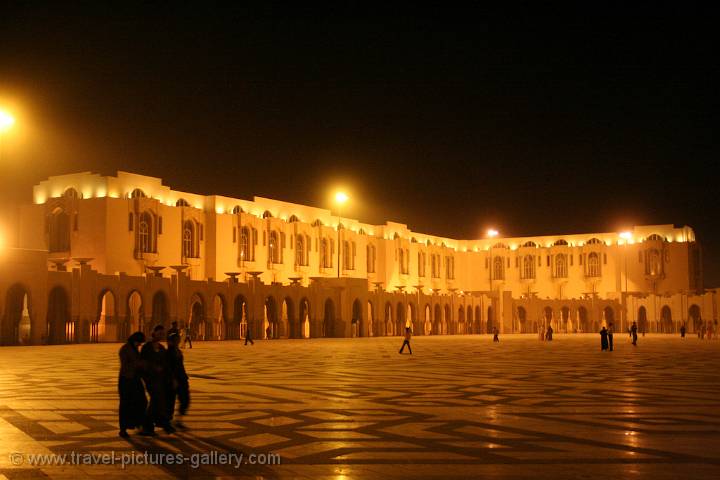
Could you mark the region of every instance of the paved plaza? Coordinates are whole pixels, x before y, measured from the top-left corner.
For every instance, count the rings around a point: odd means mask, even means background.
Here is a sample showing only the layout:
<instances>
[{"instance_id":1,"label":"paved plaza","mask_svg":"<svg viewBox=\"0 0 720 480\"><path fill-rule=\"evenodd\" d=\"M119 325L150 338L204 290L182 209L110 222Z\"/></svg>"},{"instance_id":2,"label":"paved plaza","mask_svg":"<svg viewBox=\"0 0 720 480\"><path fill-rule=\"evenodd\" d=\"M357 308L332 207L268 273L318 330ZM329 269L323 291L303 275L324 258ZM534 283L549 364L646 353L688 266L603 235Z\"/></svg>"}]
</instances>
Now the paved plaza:
<instances>
[{"instance_id":1,"label":"paved plaza","mask_svg":"<svg viewBox=\"0 0 720 480\"><path fill-rule=\"evenodd\" d=\"M413 355L398 355L401 338L373 338L259 341L251 347L238 342L198 342L185 356L191 379L192 403L186 432L149 438L133 434L127 441L117 437L117 344L0 348L0 478L61 478L114 477L137 478L244 476L255 478L653 478L715 478L720 469L720 341L652 335L640 338L638 347L631 346L626 335L616 335L616 352L600 352L598 335L557 335L553 342L540 342L530 335L502 336L498 345L487 335L413 338ZM40 466L30 464L34 454L86 454L126 455L131 452L155 454L180 453L186 459L213 452L280 455L281 465L169 465L67 465Z\"/></svg>"}]
</instances>

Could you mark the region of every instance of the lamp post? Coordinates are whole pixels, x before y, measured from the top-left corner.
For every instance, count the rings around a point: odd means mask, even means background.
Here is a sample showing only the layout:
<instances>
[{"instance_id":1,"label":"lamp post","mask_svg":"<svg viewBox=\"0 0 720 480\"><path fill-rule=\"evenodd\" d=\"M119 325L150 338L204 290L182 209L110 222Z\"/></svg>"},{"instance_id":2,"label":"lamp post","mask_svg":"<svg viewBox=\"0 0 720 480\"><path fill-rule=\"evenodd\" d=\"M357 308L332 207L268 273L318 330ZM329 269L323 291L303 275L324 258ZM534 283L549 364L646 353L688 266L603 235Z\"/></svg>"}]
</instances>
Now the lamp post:
<instances>
[{"instance_id":1,"label":"lamp post","mask_svg":"<svg viewBox=\"0 0 720 480\"><path fill-rule=\"evenodd\" d=\"M627 329L628 317L627 297L628 291L628 279L627 256L627 247L629 243L632 238L632 232L628 231L623 231L619 235L624 241L623 255L624 259L624 269L625 273L623 299L623 313L624 317L623 322L623 327Z\"/></svg>"},{"instance_id":2,"label":"lamp post","mask_svg":"<svg viewBox=\"0 0 720 480\"><path fill-rule=\"evenodd\" d=\"M341 191L335 194L335 201L338 206L338 221L337 232L338 244L337 267L337 277L340 278L341 274L341 246L342 246L340 234L341 226L341 218L342 206L347 202L349 198L347 194Z\"/></svg>"}]
</instances>

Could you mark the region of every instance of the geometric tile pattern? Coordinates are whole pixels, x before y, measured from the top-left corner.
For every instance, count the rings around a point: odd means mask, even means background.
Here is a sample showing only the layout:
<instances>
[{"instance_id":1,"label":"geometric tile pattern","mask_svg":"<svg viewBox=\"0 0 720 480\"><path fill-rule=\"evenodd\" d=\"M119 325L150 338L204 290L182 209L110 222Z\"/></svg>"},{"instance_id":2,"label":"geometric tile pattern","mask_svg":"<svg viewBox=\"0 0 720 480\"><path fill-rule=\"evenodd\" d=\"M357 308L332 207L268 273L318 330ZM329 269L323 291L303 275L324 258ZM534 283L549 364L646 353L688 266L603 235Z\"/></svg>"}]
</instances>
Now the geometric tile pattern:
<instances>
[{"instance_id":1,"label":"geometric tile pattern","mask_svg":"<svg viewBox=\"0 0 720 480\"><path fill-rule=\"evenodd\" d=\"M534 335L503 336L497 344L488 336L414 337L412 355L398 355L400 338L374 338L260 341L248 348L240 342L198 342L185 355L192 396L187 432L150 439L134 435L127 441L117 437L117 344L0 348L0 478L58 477L63 478L139 476L185 478L228 476L314 478L462 478L484 476L495 478L526 478L533 476L560 478L715 478L720 465L720 342L660 335L641 337L635 348L624 335L616 335L616 351L600 352L598 335L557 335L552 342L539 342ZM118 466L18 466L9 461L8 453L123 452L127 451L192 454L212 451L280 454L282 465L204 466L192 470L188 465L134 466L123 472Z\"/></svg>"}]
</instances>

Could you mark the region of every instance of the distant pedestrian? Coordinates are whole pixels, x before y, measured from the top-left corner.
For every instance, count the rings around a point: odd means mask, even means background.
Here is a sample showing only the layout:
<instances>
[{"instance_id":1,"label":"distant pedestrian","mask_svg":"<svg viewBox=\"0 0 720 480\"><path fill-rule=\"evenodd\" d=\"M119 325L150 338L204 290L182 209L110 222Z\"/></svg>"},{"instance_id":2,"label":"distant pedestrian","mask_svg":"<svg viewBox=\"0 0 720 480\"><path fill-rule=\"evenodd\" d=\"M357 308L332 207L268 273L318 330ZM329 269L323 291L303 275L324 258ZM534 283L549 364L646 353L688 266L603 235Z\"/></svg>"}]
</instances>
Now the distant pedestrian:
<instances>
[{"instance_id":1,"label":"distant pedestrian","mask_svg":"<svg viewBox=\"0 0 720 480\"><path fill-rule=\"evenodd\" d=\"M635 347L637 344L637 329L638 331L637 325L635 321L634 320L631 326L631 333L632 343Z\"/></svg>"},{"instance_id":2,"label":"distant pedestrian","mask_svg":"<svg viewBox=\"0 0 720 480\"><path fill-rule=\"evenodd\" d=\"M605 326L603 326L600 332L599 331L601 338L601 351L605 351L608 350L608 332Z\"/></svg>"},{"instance_id":3,"label":"distant pedestrian","mask_svg":"<svg viewBox=\"0 0 720 480\"><path fill-rule=\"evenodd\" d=\"M612 322L610 322L608 328L608 339L609 351L613 351L614 347L613 344L614 326Z\"/></svg>"},{"instance_id":4,"label":"distant pedestrian","mask_svg":"<svg viewBox=\"0 0 720 480\"><path fill-rule=\"evenodd\" d=\"M546 340L548 341L552 341L553 337L553 330L551 325L549 325L547 329L546 336Z\"/></svg>"},{"instance_id":5,"label":"distant pedestrian","mask_svg":"<svg viewBox=\"0 0 720 480\"><path fill-rule=\"evenodd\" d=\"M190 402L189 383L189 379L184 366L184 356L180 349L180 337L176 332L168 337L167 362L172 384L169 393L168 406L168 419L173 420L176 398L179 402L178 418L173 425L180 429L187 429L182 420L187 411Z\"/></svg>"},{"instance_id":6,"label":"distant pedestrian","mask_svg":"<svg viewBox=\"0 0 720 480\"><path fill-rule=\"evenodd\" d=\"M139 428L143 425L147 404L147 400L142 380L143 362L140 355L139 348L145 341L145 335L139 331L132 334L124 345L119 349L120 365L120 370L118 382L118 390L120 399L119 412L119 435L124 438L128 436L127 429Z\"/></svg>"},{"instance_id":7,"label":"distant pedestrian","mask_svg":"<svg viewBox=\"0 0 720 480\"><path fill-rule=\"evenodd\" d=\"M405 347L407 346L410 354L412 355L412 350L410 344L410 340L412 335L410 327L406 327L405 330L405 337L401 348L398 353L402 354L403 352Z\"/></svg>"},{"instance_id":8,"label":"distant pedestrian","mask_svg":"<svg viewBox=\"0 0 720 480\"><path fill-rule=\"evenodd\" d=\"M183 348L189 344L189 348L192 349L192 335L191 330L189 325L186 325L184 329L184 333Z\"/></svg>"},{"instance_id":9,"label":"distant pedestrian","mask_svg":"<svg viewBox=\"0 0 720 480\"><path fill-rule=\"evenodd\" d=\"M254 345L254 342L251 337L251 329L249 325L247 325L244 345L248 345L248 341L251 345Z\"/></svg>"},{"instance_id":10,"label":"distant pedestrian","mask_svg":"<svg viewBox=\"0 0 720 480\"><path fill-rule=\"evenodd\" d=\"M684 323L683 323L680 329L680 334L681 338L685 338L686 331L686 327Z\"/></svg>"},{"instance_id":11,"label":"distant pedestrian","mask_svg":"<svg viewBox=\"0 0 720 480\"><path fill-rule=\"evenodd\" d=\"M269 324L265 331L266 335L266 339L269 340L272 338L272 326L270 325Z\"/></svg>"},{"instance_id":12,"label":"distant pedestrian","mask_svg":"<svg viewBox=\"0 0 720 480\"><path fill-rule=\"evenodd\" d=\"M499 342L499 331L497 327L493 327L493 342Z\"/></svg>"}]
</instances>

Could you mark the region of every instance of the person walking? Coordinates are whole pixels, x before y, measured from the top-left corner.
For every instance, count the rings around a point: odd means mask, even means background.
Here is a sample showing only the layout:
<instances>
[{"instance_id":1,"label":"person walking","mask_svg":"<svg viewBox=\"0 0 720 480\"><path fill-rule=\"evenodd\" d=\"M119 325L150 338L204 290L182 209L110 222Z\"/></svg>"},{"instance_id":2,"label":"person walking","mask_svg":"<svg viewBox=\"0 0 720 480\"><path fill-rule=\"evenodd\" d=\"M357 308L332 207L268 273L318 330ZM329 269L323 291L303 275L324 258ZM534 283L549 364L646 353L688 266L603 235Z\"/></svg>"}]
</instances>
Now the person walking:
<instances>
[{"instance_id":1,"label":"person walking","mask_svg":"<svg viewBox=\"0 0 720 480\"><path fill-rule=\"evenodd\" d=\"M132 334L124 345L119 349L120 365L118 384L118 390L120 403L119 408L119 436L125 438L129 436L126 430L142 427L144 420L145 413L147 406L147 400L142 380L143 364L139 349L145 340L145 335L139 331Z\"/></svg>"},{"instance_id":2,"label":"person walking","mask_svg":"<svg viewBox=\"0 0 720 480\"><path fill-rule=\"evenodd\" d=\"M614 329L614 325L611 321L611 323L609 323L607 335L608 335L608 341L609 351L613 351L614 347L613 342Z\"/></svg>"},{"instance_id":3,"label":"person walking","mask_svg":"<svg viewBox=\"0 0 720 480\"><path fill-rule=\"evenodd\" d=\"M499 342L499 331L497 327L493 327L493 342Z\"/></svg>"},{"instance_id":4,"label":"person walking","mask_svg":"<svg viewBox=\"0 0 720 480\"><path fill-rule=\"evenodd\" d=\"M250 325L247 325L245 339L244 345L247 345L249 341L250 345L254 345L254 342L251 337L251 330Z\"/></svg>"},{"instance_id":5,"label":"person walking","mask_svg":"<svg viewBox=\"0 0 720 480\"><path fill-rule=\"evenodd\" d=\"M680 334L681 338L685 338L686 331L686 327L684 323L683 323L680 329Z\"/></svg>"},{"instance_id":6,"label":"person walking","mask_svg":"<svg viewBox=\"0 0 720 480\"><path fill-rule=\"evenodd\" d=\"M546 340L548 341L552 341L553 337L553 330L551 325L549 325L547 329L546 336Z\"/></svg>"},{"instance_id":7,"label":"person walking","mask_svg":"<svg viewBox=\"0 0 720 480\"><path fill-rule=\"evenodd\" d=\"M189 344L189 348L192 349L192 335L191 330L189 325L186 325L184 329L184 335L183 348L187 345Z\"/></svg>"},{"instance_id":8,"label":"person walking","mask_svg":"<svg viewBox=\"0 0 720 480\"><path fill-rule=\"evenodd\" d=\"M603 326L600 332L599 331L601 338L601 351L605 351L608 350L608 332L605 326Z\"/></svg>"},{"instance_id":9,"label":"person walking","mask_svg":"<svg viewBox=\"0 0 720 480\"><path fill-rule=\"evenodd\" d=\"M636 323L634 320L631 326L631 333L632 343L635 347L637 344L637 332L638 328Z\"/></svg>"},{"instance_id":10,"label":"person walking","mask_svg":"<svg viewBox=\"0 0 720 480\"><path fill-rule=\"evenodd\" d=\"M410 340L412 335L410 327L406 327L405 330L405 337L401 348L398 353L402 354L403 352L405 347L407 346L410 354L412 355L412 350L410 344Z\"/></svg>"},{"instance_id":11,"label":"person walking","mask_svg":"<svg viewBox=\"0 0 720 480\"><path fill-rule=\"evenodd\" d=\"M168 419L173 420L176 399L179 401L178 418L174 423L174 427L184 430L187 428L182 420L186 413L190 402L189 383L189 379L184 366L184 356L180 349L180 336L176 333L168 336L168 347L167 351L168 367L172 383L172 387L169 392L168 411Z\"/></svg>"},{"instance_id":12,"label":"person walking","mask_svg":"<svg viewBox=\"0 0 720 480\"><path fill-rule=\"evenodd\" d=\"M150 398L143 428L142 435L149 436L156 436L154 426L160 426L169 434L174 433L175 429L170 424L167 415L167 406L168 392L171 387L171 380L167 366L166 348L160 343L164 336L165 331L163 325L158 325L153 328L151 341L145 343L141 350L141 358L145 361L144 379Z\"/></svg>"}]
</instances>

